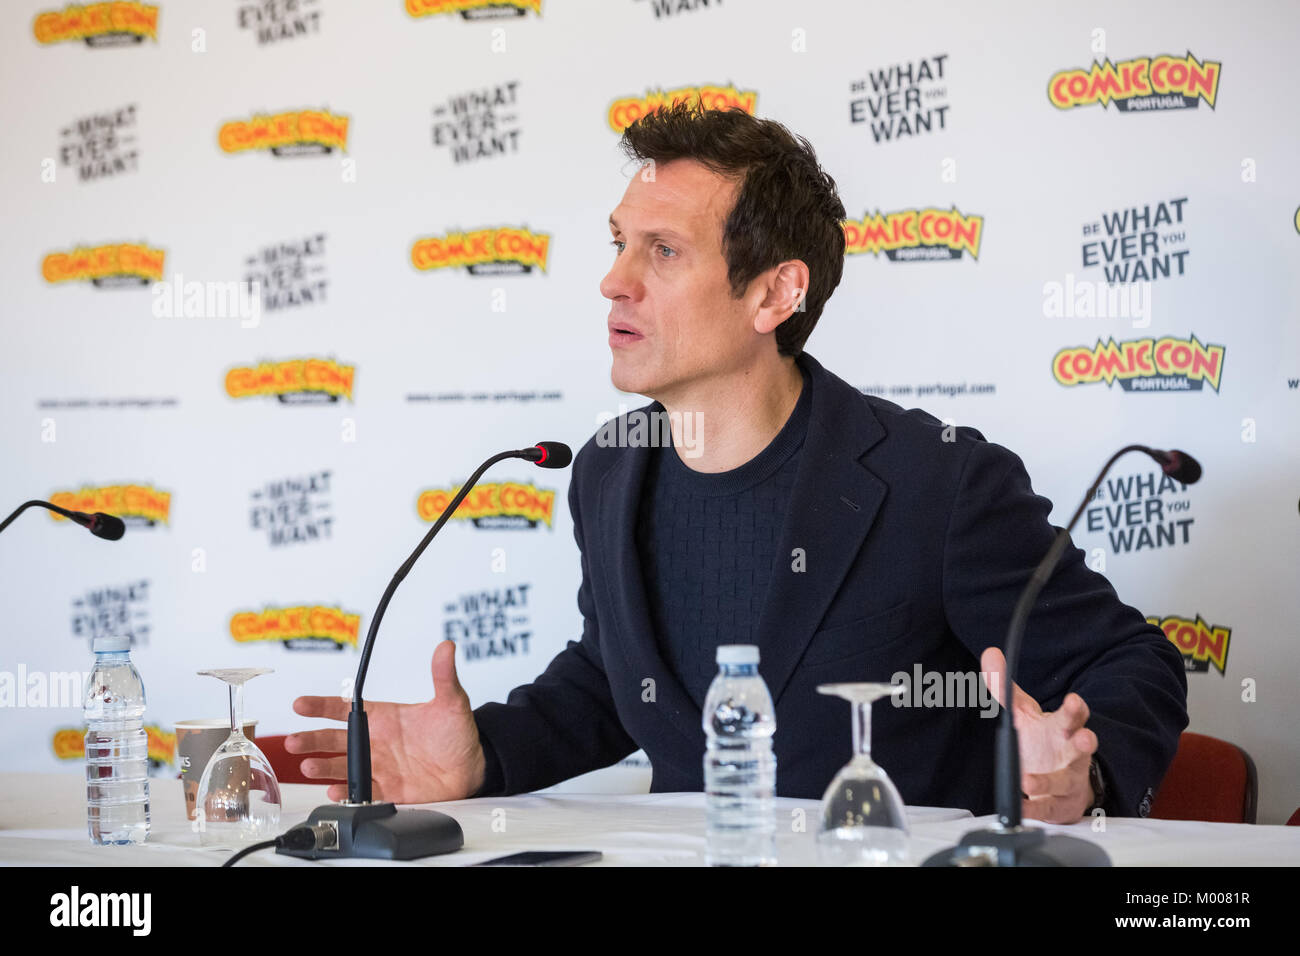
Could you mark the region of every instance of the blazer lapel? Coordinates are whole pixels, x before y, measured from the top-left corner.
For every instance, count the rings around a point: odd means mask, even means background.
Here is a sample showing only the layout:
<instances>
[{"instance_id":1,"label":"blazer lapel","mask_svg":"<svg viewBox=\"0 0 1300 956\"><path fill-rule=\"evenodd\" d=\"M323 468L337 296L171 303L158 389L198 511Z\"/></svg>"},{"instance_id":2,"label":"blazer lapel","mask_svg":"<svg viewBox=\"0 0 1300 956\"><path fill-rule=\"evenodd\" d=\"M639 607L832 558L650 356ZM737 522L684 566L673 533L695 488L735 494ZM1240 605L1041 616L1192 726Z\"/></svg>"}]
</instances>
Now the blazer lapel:
<instances>
[{"instance_id":1,"label":"blazer lapel","mask_svg":"<svg viewBox=\"0 0 1300 956\"><path fill-rule=\"evenodd\" d=\"M655 712L667 718L694 746L702 730L702 714L678 679L671 664L664 659L653 631L635 534L642 488L650 456L650 447L620 447L617 463L608 470L602 480L598 505L600 526L612 565L602 575L617 626L614 634L600 634L605 647L611 641L619 646L635 679L652 678L655 682ZM640 410L650 415L663 408L656 402ZM676 453L669 449L660 449L661 453Z\"/></svg>"},{"instance_id":2,"label":"blazer lapel","mask_svg":"<svg viewBox=\"0 0 1300 956\"><path fill-rule=\"evenodd\" d=\"M805 649L859 551L886 494L886 485L858 461L862 454L884 437L884 429L853 388L827 371L806 352L798 360L808 368L813 382L812 408L791 499L757 633L761 671L775 702L779 700Z\"/></svg>"}]
</instances>

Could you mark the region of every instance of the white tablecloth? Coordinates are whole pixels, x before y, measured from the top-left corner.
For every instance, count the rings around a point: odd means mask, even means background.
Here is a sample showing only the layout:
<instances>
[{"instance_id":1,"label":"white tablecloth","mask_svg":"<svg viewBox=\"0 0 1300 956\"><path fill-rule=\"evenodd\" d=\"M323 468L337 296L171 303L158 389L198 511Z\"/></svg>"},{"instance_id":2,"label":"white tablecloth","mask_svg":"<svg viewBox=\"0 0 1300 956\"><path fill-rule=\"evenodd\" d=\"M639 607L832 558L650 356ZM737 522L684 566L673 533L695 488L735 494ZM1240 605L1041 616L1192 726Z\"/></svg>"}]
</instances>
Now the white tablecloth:
<instances>
[{"instance_id":1,"label":"white tablecloth","mask_svg":"<svg viewBox=\"0 0 1300 956\"><path fill-rule=\"evenodd\" d=\"M703 794L695 793L621 795L552 793L451 802L429 805L456 818L465 833L465 848L457 853L394 865L459 866L523 850L600 850L603 865L702 866L705 842ZM90 844L85 828L84 779L69 774L9 774L0 776L0 865L217 866L231 851L202 848L185 814L180 780L151 780L152 831L146 844L106 848ZM1300 865L1300 827L1237 825L1111 817L1102 833L1085 823L1051 829L1094 841L1108 853L1114 865ZM778 858L781 865L816 865L817 800L778 799ZM964 810L908 808L914 862L955 842L968 830L991 823L993 817L973 818ZM282 830L305 819L310 810L326 801L324 786L284 785ZM347 860L314 862L278 855L268 849L246 857L238 866L340 866L376 864L372 861Z\"/></svg>"}]
</instances>

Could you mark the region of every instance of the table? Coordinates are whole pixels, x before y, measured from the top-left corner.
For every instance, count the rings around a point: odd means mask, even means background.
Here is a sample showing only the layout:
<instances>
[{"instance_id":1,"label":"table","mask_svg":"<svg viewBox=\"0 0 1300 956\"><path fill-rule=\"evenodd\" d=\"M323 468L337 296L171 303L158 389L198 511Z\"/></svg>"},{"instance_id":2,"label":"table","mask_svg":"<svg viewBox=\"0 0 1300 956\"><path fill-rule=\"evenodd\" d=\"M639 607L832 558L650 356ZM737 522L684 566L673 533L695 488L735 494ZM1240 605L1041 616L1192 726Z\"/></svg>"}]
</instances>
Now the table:
<instances>
[{"instance_id":1,"label":"table","mask_svg":"<svg viewBox=\"0 0 1300 956\"><path fill-rule=\"evenodd\" d=\"M404 863L363 860L307 861L262 851L244 858L237 866L462 866L517 851L543 849L596 849L605 854L600 866L702 866L705 843L703 793L625 794L540 793L501 798L484 798L429 805L456 818L465 833L465 849L457 853ZM202 848L185 814L180 780L151 779L152 830L148 842L137 846L103 847L90 844L85 831L84 779L76 774L11 773L0 776L0 864L88 866L218 866L231 851ZM1300 864L1300 827L1240 825L1111 817L1104 832L1094 832L1090 822L1048 829L1092 840L1103 848L1116 866L1244 865L1289 866ZM777 848L780 865L816 865L817 800L777 799ZM914 861L955 843L966 831L992 823L993 816L974 818L965 810L908 807ZM324 785L283 785L282 829L305 819L310 810L326 801Z\"/></svg>"}]
</instances>

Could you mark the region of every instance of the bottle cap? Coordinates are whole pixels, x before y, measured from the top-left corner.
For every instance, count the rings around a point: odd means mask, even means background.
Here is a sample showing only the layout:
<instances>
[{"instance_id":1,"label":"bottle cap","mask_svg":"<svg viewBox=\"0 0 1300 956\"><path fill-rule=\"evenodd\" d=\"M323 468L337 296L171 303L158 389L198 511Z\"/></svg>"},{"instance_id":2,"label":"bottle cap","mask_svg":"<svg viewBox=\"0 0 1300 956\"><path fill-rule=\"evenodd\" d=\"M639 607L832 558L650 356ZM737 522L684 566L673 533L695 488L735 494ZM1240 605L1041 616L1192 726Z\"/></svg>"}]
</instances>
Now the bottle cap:
<instances>
[{"instance_id":1,"label":"bottle cap","mask_svg":"<svg viewBox=\"0 0 1300 956\"><path fill-rule=\"evenodd\" d=\"M93 653L107 653L128 651L130 647L130 637L122 635L98 637L93 640Z\"/></svg>"},{"instance_id":2,"label":"bottle cap","mask_svg":"<svg viewBox=\"0 0 1300 956\"><path fill-rule=\"evenodd\" d=\"M716 659L717 664L759 664L759 648L755 645L731 644L733 645L721 645L717 648Z\"/></svg>"}]
</instances>

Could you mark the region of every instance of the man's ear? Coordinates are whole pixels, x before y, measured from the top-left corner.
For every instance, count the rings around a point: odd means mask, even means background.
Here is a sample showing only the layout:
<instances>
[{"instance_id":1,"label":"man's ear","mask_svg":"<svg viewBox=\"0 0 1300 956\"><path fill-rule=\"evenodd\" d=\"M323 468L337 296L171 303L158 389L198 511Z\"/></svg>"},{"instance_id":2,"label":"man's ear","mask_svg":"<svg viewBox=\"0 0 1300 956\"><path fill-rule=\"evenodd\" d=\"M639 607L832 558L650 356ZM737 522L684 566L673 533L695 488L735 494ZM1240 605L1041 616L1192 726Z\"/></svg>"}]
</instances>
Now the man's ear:
<instances>
[{"instance_id":1,"label":"man's ear","mask_svg":"<svg viewBox=\"0 0 1300 956\"><path fill-rule=\"evenodd\" d=\"M804 311L809 279L809 269L802 260L791 260L782 263L765 273L765 294L755 315L754 330L762 335L772 332L795 312Z\"/></svg>"}]
</instances>

